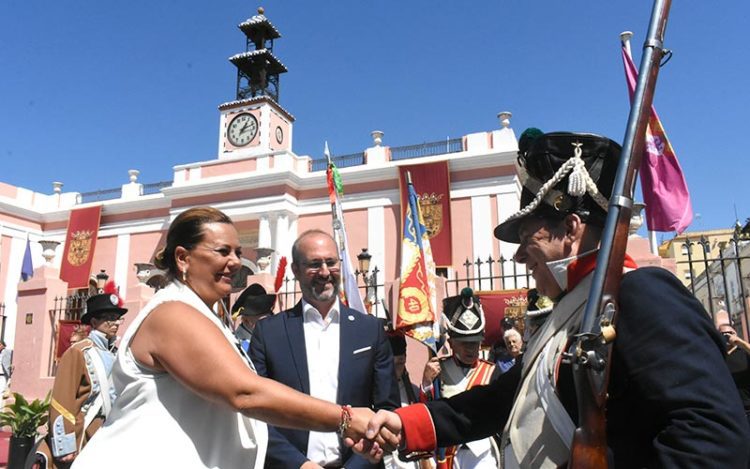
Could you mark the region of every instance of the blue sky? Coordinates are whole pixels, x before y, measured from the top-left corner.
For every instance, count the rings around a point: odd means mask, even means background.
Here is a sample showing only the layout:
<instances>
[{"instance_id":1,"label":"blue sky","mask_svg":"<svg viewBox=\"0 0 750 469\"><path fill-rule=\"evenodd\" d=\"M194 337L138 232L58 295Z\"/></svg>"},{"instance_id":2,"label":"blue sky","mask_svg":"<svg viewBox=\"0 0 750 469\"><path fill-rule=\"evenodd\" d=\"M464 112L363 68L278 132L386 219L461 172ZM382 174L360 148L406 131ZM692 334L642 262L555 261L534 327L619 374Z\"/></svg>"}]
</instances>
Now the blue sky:
<instances>
[{"instance_id":1,"label":"blue sky","mask_svg":"<svg viewBox=\"0 0 750 469\"><path fill-rule=\"evenodd\" d=\"M127 169L140 169L142 183L171 180L173 165L215 158L218 142L219 104L234 99L236 74L227 57L244 50L244 35L235 27L262 5L283 36L275 45L274 52L290 71L281 78L281 104L295 116L294 152L320 157L326 139L336 155L360 151L371 145L370 130L384 130L384 143L393 146L432 141L498 128L497 112L513 111L512 125L518 136L528 126L552 130L592 131L622 141L629 106L619 51L619 32L633 30L633 53L638 64L651 10L651 1L509 1L446 2L430 1L267 1L260 3L234 1L72 1L4 0L0 5L0 152L3 163L0 181L51 194L51 181L63 181L65 191L82 192L117 187L127 181ZM748 217L749 187L744 132L750 101L747 90L749 62L746 33L749 24L750 2L728 0L724 2L674 2L666 35L666 46L674 51L674 58L660 71L655 104L686 173L697 215L690 230L730 227L736 211L741 221Z\"/></svg>"}]
</instances>

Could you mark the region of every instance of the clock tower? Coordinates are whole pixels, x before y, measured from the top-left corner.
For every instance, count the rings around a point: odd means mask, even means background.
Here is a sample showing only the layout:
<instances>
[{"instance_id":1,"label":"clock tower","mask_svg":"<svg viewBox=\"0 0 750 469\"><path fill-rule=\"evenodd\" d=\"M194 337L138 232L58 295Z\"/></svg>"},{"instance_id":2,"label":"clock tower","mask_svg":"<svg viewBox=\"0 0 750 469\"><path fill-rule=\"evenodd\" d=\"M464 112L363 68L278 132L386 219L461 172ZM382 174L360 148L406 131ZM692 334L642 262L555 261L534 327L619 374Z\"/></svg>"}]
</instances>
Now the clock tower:
<instances>
[{"instance_id":1,"label":"clock tower","mask_svg":"<svg viewBox=\"0 0 750 469\"><path fill-rule=\"evenodd\" d=\"M239 29L246 35L246 51L233 56L228 59L237 69L236 100L218 106L221 113L220 122L219 159L259 155L280 151L291 151L292 124L295 118L279 105L279 75L288 71L286 67L273 55L273 41L281 36L278 30L264 15L262 6L256 15L239 24Z\"/></svg>"}]
</instances>

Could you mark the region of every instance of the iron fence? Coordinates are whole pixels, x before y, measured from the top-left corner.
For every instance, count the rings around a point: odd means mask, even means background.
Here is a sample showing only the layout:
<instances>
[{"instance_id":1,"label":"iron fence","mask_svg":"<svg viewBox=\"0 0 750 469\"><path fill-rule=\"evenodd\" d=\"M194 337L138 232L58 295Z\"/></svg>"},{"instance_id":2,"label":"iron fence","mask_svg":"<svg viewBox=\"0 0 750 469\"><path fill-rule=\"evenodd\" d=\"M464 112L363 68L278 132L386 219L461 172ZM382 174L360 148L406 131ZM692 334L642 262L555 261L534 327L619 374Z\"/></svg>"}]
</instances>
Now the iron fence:
<instances>
[{"instance_id":1,"label":"iron fence","mask_svg":"<svg viewBox=\"0 0 750 469\"><path fill-rule=\"evenodd\" d=\"M86 203L93 202L116 199L120 198L122 193L122 188L112 188L110 189L104 189L93 191L80 193L80 203ZM162 188L171 186L173 181L169 180L170 181L162 181L153 183L143 184L143 195L148 195L158 193Z\"/></svg>"},{"instance_id":2,"label":"iron fence","mask_svg":"<svg viewBox=\"0 0 750 469\"><path fill-rule=\"evenodd\" d=\"M143 195L149 195L159 193L163 188L167 187L171 187L173 180L168 180L166 181L162 181L153 183L143 184Z\"/></svg>"},{"instance_id":3,"label":"iron fence","mask_svg":"<svg viewBox=\"0 0 750 469\"><path fill-rule=\"evenodd\" d=\"M460 294L461 289L468 286L475 290L502 290L528 288L531 283L531 276L527 271L519 269L518 264L501 256L497 261L490 256L485 260L471 261L467 258L463 265L465 269L464 277L457 274L453 279L446 279L446 296L454 296ZM360 272L355 272L362 297L366 299L365 306L369 304L372 308L370 313L380 317L389 316L389 312L385 311L380 296L386 285L378 278L379 271L376 266L365 279ZM285 309L292 307L303 297L296 279L285 277L279 295L281 299L281 307Z\"/></svg>"},{"instance_id":4,"label":"iron fence","mask_svg":"<svg viewBox=\"0 0 750 469\"><path fill-rule=\"evenodd\" d=\"M689 288L694 296L699 299L715 321L718 308L726 310L729 320L740 336L745 336L746 332L748 313L747 303L749 295L745 283L750 277L743 273L743 261L749 261L750 257L741 253L741 243L747 243L747 237L736 231L726 244L720 247L718 257L709 257L711 249L710 242L703 234L698 240L687 237L683 243L687 256L688 261L678 261L677 264L688 264ZM693 246L700 247L698 258L693 256ZM696 265L700 265L702 269L702 274L695 276Z\"/></svg>"},{"instance_id":5,"label":"iron fence","mask_svg":"<svg viewBox=\"0 0 750 469\"><path fill-rule=\"evenodd\" d=\"M379 297L379 291L385 287L385 283L378 283L378 275L381 271L375 266L368 275L368 272L363 275L360 271L355 271L355 275L357 279L360 296L365 299L364 303L366 308L370 308L369 313L379 317L387 317L388 313L384 309ZM292 308L295 304L301 300L302 296L298 281L294 278L285 277L279 294L281 301L281 309L287 309Z\"/></svg>"},{"instance_id":6,"label":"iron fence","mask_svg":"<svg viewBox=\"0 0 750 469\"><path fill-rule=\"evenodd\" d=\"M446 280L446 296L457 296L464 287L470 287L475 290L509 290L529 287L531 280L531 274L524 269L520 269L517 263L502 256L496 260L490 256L485 260L478 258L473 262L467 258L463 264L465 271L463 278L458 277Z\"/></svg>"},{"instance_id":7,"label":"iron fence","mask_svg":"<svg viewBox=\"0 0 750 469\"><path fill-rule=\"evenodd\" d=\"M103 189L94 191L86 192L82 192L80 195L80 203L86 203L93 202L116 199L120 197L122 192L121 188L113 188L111 189Z\"/></svg>"},{"instance_id":8,"label":"iron fence","mask_svg":"<svg viewBox=\"0 0 750 469\"><path fill-rule=\"evenodd\" d=\"M413 158L417 158L429 156L459 152L463 151L463 145L462 138L454 138L443 141L439 141L412 145L393 147L390 148L391 160L394 161Z\"/></svg>"},{"instance_id":9,"label":"iron fence","mask_svg":"<svg viewBox=\"0 0 750 469\"><path fill-rule=\"evenodd\" d=\"M52 325L47 375L54 376L57 364L56 355L59 325L61 320L69 320L67 321L79 320L85 310L86 302L90 295L89 291L80 291L66 297L55 297L53 309L49 310L50 319Z\"/></svg>"},{"instance_id":10,"label":"iron fence","mask_svg":"<svg viewBox=\"0 0 750 469\"><path fill-rule=\"evenodd\" d=\"M338 168L351 167L365 164L365 153L362 152L333 157L330 159ZM312 172L326 170L329 162L325 159L315 159L310 161L310 171Z\"/></svg>"}]
</instances>

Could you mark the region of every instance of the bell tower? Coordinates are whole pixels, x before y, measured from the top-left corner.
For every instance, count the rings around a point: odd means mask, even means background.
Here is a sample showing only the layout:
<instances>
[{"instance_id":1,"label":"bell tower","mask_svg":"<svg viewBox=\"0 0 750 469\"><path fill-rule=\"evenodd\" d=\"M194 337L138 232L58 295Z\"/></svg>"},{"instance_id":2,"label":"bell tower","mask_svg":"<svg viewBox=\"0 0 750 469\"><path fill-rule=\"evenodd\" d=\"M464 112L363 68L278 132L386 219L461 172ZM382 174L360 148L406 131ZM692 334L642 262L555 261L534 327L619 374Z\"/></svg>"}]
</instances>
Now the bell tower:
<instances>
[{"instance_id":1,"label":"bell tower","mask_svg":"<svg viewBox=\"0 0 750 469\"><path fill-rule=\"evenodd\" d=\"M219 159L258 155L284 150L291 151L291 139L293 116L279 105L279 75L287 72L287 68L273 55L274 40L282 37L277 29L264 15L264 9L260 7L257 14L237 25L246 37L246 51L233 56L228 59L237 68L236 100L218 106L221 113L219 147Z\"/></svg>"}]
</instances>

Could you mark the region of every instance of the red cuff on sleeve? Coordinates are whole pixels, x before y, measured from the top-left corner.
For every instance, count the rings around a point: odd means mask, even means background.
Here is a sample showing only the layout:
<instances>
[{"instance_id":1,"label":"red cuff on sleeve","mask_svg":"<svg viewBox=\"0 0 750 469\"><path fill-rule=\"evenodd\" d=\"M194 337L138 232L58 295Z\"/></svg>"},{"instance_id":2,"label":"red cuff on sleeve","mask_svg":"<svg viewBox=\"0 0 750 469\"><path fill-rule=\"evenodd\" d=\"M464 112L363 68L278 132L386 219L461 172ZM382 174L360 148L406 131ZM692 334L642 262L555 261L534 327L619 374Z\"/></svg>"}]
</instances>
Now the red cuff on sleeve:
<instances>
[{"instance_id":1,"label":"red cuff on sleeve","mask_svg":"<svg viewBox=\"0 0 750 469\"><path fill-rule=\"evenodd\" d=\"M424 404L414 404L394 410L399 416L402 422L402 431L406 440L405 452L407 453L431 451L435 449L437 444L434 424L427 408Z\"/></svg>"}]
</instances>

